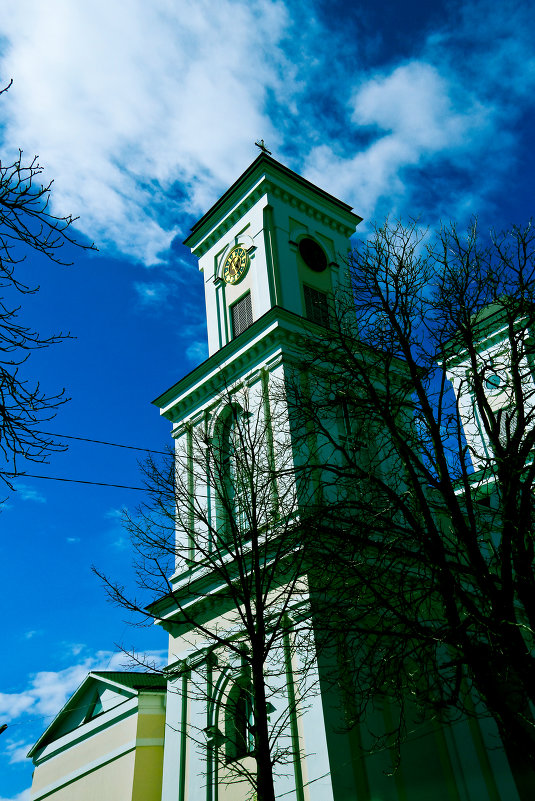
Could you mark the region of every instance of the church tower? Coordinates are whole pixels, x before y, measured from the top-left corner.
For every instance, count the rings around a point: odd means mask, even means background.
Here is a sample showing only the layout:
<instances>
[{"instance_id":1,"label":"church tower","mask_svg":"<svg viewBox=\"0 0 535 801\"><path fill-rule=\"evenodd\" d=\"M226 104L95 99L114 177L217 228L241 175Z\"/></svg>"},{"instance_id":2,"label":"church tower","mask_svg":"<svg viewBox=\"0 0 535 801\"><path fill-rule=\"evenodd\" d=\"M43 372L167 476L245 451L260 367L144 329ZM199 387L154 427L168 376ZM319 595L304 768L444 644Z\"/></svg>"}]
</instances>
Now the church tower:
<instances>
[{"instance_id":1,"label":"church tower","mask_svg":"<svg viewBox=\"0 0 535 801\"><path fill-rule=\"evenodd\" d=\"M209 358L153 401L171 424L175 443L173 492L164 474L156 500L157 514L148 513L142 535L142 571L163 594L146 611L170 636L165 673L92 672L31 750L36 768L32 791L34 799L102 799L106 801L414 801L519 801L491 720L453 717L451 725L418 709L419 665L412 664L406 705L384 688L362 700L359 669L362 649L351 644L347 627L329 625L332 609L344 609L342 625L351 627L355 594L368 601L374 628L363 633L389 671L390 656L374 635L383 622L364 578L357 586L353 561L344 569L328 550L307 548L316 533L322 546L333 529L316 524L320 509L356 496L353 475L345 485L336 469L336 443L359 444L357 460L381 449L382 431L351 419L347 397L358 391L341 376L342 391L333 390L333 358L326 332L346 297L350 316L354 300L343 263L350 238L361 219L345 204L262 153L194 226L186 242L198 259L205 286ZM511 343L501 310L491 306L477 316L477 354L453 347L444 368L453 384L475 468L480 467L489 447L480 424L472 412L474 387L485 390L488 409L514 433L516 416L511 394ZM523 357L517 360L519 380L532 410L535 396L532 362ZM299 384L315 413L300 425L299 402L292 404L292 380ZM356 557L367 566L377 550L368 551L366 519L358 518L364 538ZM406 739L396 745L393 722L401 707L407 724ZM414 559L407 566L394 552L412 594ZM319 367L310 364L315 342L327 343ZM518 347L532 335L519 324L513 340ZM328 397L318 413L318 387L327 381ZM325 570L330 555L335 569ZM326 604L317 602L325 590Z\"/></svg>"},{"instance_id":2,"label":"church tower","mask_svg":"<svg viewBox=\"0 0 535 801\"><path fill-rule=\"evenodd\" d=\"M312 330L328 325L334 297L346 278L343 260L350 248L349 239L361 219L345 204L262 152L238 179L193 227L185 242L198 259L204 278L209 358L154 401L172 425L176 451L177 486L182 488L178 505L176 570L169 580L170 593L151 608L169 634L169 685L162 801L246 800L251 787L229 780L229 769L241 768L235 757L239 754L247 771L252 769L248 743L253 739L246 711L252 704L253 675L247 663L213 645L212 630L226 626L234 639L239 626L218 577L226 567L225 537L248 540L250 529L269 531L275 542L275 556L265 549L266 557L282 564L291 557L284 544L298 519L301 497L294 480L296 454L289 411L280 392L290 362ZM265 616L278 619L280 631L279 667L273 671L265 708L271 710L269 727L282 726L276 741L286 756L286 765L276 778L277 792L294 801L333 801L345 797L334 791L329 762L329 748L351 760L346 736L339 747L328 742L320 697L304 706L297 700L297 687L302 671L292 642L292 598L280 617L280 600L288 590L270 565L273 590L267 593ZM240 438L256 438L255 488L247 487L248 465L239 465ZM256 492L269 472L269 496L256 503L256 519L250 517L251 494ZM292 592L302 606L306 592L294 574ZM244 563L249 557L237 541L231 558ZM198 628L192 624L200 618L205 622ZM244 717L241 730L235 720ZM353 778L345 789L350 794Z\"/></svg>"},{"instance_id":3,"label":"church tower","mask_svg":"<svg viewBox=\"0 0 535 801\"><path fill-rule=\"evenodd\" d=\"M244 173L194 226L184 243L199 260L199 267L204 276L209 353L210 357L275 307L319 323L325 322L328 314L327 300L343 277L339 262L349 250L349 239L361 219L349 206L302 178L266 154L262 152Z\"/></svg>"},{"instance_id":4,"label":"church tower","mask_svg":"<svg viewBox=\"0 0 535 801\"><path fill-rule=\"evenodd\" d=\"M307 567L298 561L295 533L302 524L310 485L318 484L326 496L323 478L315 474L304 488L298 481L303 465L287 393L288 376L302 364L298 356L329 325L331 310L348 279L343 260L360 219L350 207L262 153L193 227L185 242L198 259L205 287L209 358L153 401L172 424L175 443L176 556L173 574L167 578L169 593L150 606L150 612L169 635L162 801L244 801L253 797L254 777L267 768L259 762L261 736L271 742L276 797L291 801L402 801L433 797L438 801L471 801L501 797L489 771L485 744L477 721L462 722L453 733L433 721L419 721L403 749L402 769L396 771L398 754L389 745L374 751L371 733L392 725L389 701L373 712L379 717L346 727L348 684L338 640L332 657L310 656L299 637L299 627L312 616ZM348 427L335 420L339 436L348 436ZM306 430L303 439L320 440L317 432ZM267 644L259 671L255 655ZM478 776L466 790L465 773Z\"/></svg>"}]
</instances>

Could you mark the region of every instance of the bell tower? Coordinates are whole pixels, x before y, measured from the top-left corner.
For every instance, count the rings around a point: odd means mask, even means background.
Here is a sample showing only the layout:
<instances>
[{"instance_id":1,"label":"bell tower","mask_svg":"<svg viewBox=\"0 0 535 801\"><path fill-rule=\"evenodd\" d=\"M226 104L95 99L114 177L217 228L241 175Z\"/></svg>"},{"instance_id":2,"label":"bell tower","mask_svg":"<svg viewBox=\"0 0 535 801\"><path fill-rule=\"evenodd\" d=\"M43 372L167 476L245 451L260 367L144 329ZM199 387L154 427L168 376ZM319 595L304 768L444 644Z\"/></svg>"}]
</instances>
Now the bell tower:
<instances>
[{"instance_id":1,"label":"bell tower","mask_svg":"<svg viewBox=\"0 0 535 801\"><path fill-rule=\"evenodd\" d=\"M213 355L274 307L282 308L320 324L326 324L328 312L327 298L344 277L338 262L348 249L348 241L361 219L349 206L311 183L263 152L194 226L185 243L197 257L204 276L209 355Z\"/></svg>"},{"instance_id":2,"label":"bell tower","mask_svg":"<svg viewBox=\"0 0 535 801\"><path fill-rule=\"evenodd\" d=\"M246 655L251 644L236 607L231 606L223 576L228 570L229 559L248 549L252 530L270 531L262 547L293 542L282 530L292 531L311 489L298 483L294 466L301 457L294 433L295 425L283 388L310 336L315 336L314 325L329 325L330 298L347 278L342 261L350 246L349 239L361 219L345 204L262 152L192 229L185 242L197 258L204 279L209 358L153 401L173 424L176 487L183 489L177 511L175 571L168 578L170 593L151 606L169 636L168 687L162 801L212 801L223 796L224 780L236 760L248 760L251 734L244 709L257 710L251 691L252 660ZM330 776L329 750L350 761L350 742L329 736L320 698L302 708L292 699L304 673L293 659L290 644L293 622L291 611L300 593L291 591L282 626L275 626L278 653L284 664L284 678L261 710L288 710L281 733L289 756L289 770L276 776L277 792L297 801L334 801L333 786L347 779ZM284 559L273 558L270 550L262 575L271 588L266 598L271 626L277 602L287 592ZM229 643L238 630L244 646L240 664L233 662L228 648L219 646L227 626ZM245 441L258 468L247 473ZM228 798L244 801L247 794L235 784ZM236 728L237 708L243 711L239 738L229 733ZM218 631L218 646L214 651L211 631ZM264 500L250 504L251 492ZM305 574L301 572L293 578L300 586ZM319 755L310 761L305 754Z\"/></svg>"}]
</instances>

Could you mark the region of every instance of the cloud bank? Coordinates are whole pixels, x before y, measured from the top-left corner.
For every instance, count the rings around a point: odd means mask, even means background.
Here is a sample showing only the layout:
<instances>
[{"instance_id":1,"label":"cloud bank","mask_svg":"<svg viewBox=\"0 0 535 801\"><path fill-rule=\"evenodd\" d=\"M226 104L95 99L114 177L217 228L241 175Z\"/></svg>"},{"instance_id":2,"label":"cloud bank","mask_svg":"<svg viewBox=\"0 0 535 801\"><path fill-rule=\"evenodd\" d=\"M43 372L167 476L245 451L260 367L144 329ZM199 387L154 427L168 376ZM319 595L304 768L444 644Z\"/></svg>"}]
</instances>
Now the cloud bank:
<instances>
[{"instance_id":1,"label":"cloud bank","mask_svg":"<svg viewBox=\"0 0 535 801\"><path fill-rule=\"evenodd\" d=\"M56 716L69 697L91 670L124 670L127 657L121 652L98 651L94 655L86 656L64 669L56 671L41 671L31 676L25 689L19 692L0 692L0 725L4 723L10 724L23 715L29 715L41 718L50 718ZM165 655L165 650L143 655L148 662L161 663ZM84 646L77 645L71 649L74 656L83 656Z\"/></svg>"},{"instance_id":2,"label":"cloud bank","mask_svg":"<svg viewBox=\"0 0 535 801\"><path fill-rule=\"evenodd\" d=\"M365 217L407 212L457 216L480 208L508 172L522 137L520 119L533 104L535 64L532 54L530 4L497 5L485 0L446 5L433 24L421 30L407 52L390 52L385 41L371 35L364 8L362 24L341 17L329 23L318 5L297 0L185 0L181 2L126 0L122 3L23 0L8 5L3 14L2 75L15 80L5 100L4 148L23 147L28 154L38 153L55 183L56 207L81 215L80 228L102 248L151 264L166 261L173 237L185 234L194 216L200 215L255 157L254 140L263 137L278 158L352 204ZM166 294L162 281L136 287L142 305L148 309ZM421 193L426 181L435 183L435 192ZM383 35L389 23L385 13Z\"/></svg>"},{"instance_id":3,"label":"cloud bank","mask_svg":"<svg viewBox=\"0 0 535 801\"><path fill-rule=\"evenodd\" d=\"M87 650L82 644L75 644L65 648L74 657L78 657L77 661L62 670L41 671L29 677L26 688L18 692L0 692L0 724L8 723L8 727L3 736L3 755L8 764L25 763L28 750L62 708L71 694L75 691L91 670L124 670L127 658L122 652L99 651L92 655L86 656ZM166 650L142 654L147 664L161 665L165 662ZM29 796L29 791L25 791L15 797L11 801L25 801ZM1 797L0 801L10 801ZM31 636L36 632L28 632Z\"/></svg>"}]
</instances>

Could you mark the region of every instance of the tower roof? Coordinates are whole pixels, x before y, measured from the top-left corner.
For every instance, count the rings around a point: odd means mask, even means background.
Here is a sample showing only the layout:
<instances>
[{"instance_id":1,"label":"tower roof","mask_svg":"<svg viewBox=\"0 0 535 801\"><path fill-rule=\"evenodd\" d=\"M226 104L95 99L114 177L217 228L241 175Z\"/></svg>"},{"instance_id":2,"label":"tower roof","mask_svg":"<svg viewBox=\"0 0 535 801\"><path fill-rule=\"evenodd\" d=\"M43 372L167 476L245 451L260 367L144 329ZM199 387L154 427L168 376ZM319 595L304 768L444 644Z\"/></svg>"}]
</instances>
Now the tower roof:
<instances>
[{"instance_id":1,"label":"tower roof","mask_svg":"<svg viewBox=\"0 0 535 801\"><path fill-rule=\"evenodd\" d=\"M242 194L257 183L261 176L268 172L273 176L277 175L288 182L298 185L307 192L311 194L328 206L334 207L348 217L355 225L363 219L359 216L353 213L351 206L336 198L282 164L265 153L261 153L244 172L198 221L193 226L190 233L184 241L184 245L194 248L202 238L207 229L216 224L218 219L225 214L226 208L233 197L238 194Z\"/></svg>"}]
</instances>

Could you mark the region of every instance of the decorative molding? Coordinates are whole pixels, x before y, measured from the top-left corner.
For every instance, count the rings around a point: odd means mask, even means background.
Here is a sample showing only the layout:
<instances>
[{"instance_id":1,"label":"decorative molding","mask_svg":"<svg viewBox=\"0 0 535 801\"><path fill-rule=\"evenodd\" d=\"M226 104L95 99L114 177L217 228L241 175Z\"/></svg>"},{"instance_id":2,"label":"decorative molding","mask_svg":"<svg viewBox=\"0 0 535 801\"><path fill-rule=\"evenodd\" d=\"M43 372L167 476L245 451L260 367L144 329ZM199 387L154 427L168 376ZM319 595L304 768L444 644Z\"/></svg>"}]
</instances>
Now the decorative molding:
<instances>
[{"instance_id":1,"label":"decorative molding","mask_svg":"<svg viewBox=\"0 0 535 801\"><path fill-rule=\"evenodd\" d=\"M354 229L346 225L335 217L322 210L315 204L308 202L298 195L271 180L264 178L254 189L226 214L219 224L208 233L192 251L200 260L210 248L225 236L236 223L253 207L262 196L271 194L293 208L297 208L304 214L348 238L354 233Z\"/></svg>"}]
</instances>

